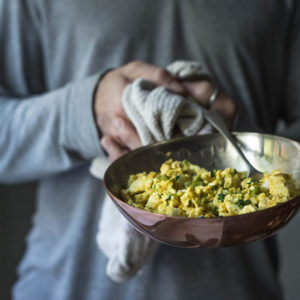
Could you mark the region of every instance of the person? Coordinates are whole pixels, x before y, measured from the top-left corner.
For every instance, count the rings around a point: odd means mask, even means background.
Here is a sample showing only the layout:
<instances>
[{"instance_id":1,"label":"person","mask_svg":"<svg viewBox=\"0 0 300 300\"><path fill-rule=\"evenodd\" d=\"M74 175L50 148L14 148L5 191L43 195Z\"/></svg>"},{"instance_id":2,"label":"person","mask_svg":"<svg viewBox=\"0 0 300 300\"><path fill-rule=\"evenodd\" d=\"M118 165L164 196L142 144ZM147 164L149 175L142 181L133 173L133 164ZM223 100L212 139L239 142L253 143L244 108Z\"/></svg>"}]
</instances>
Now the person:
<instances>
[{"instance_id":1,"label":"person","mask_svg":"<svg viewBox=\"0 0 300 300\"><path fill-rule=\"evenodd\" d=\"M11 183L38 180L37 203L32 229L27 239L27 250L18 269L19 279L13 288L13 299L43 299L111 299L282 299L278 276L278 256L275 237L243 246L220 249L185 249L161 245L150 264L144 267L142 274L120 284L112 281L105 274L106 258L96 246L95 237L105 190L100 182L89 175L90 161L96 156L108 154L111 160L140 145L139 138L121 107L121 98L124 87L138 77L143 77L159 85L165 85L175 92L188 94L202 105L206 105L213 88L209 82L177 82L163 68L177 58L201 62L216 84L224 93L219 96L212 108L220 110L229 123L235 115L235 100L239 109L234 125L235 130L250 130L274 133L277 120L281 117L287 124L281 135L300 140L300 87L298 82L300 67L299 4L297 0L270 1L223 1L135 0L128 2L101 0L80 1L0 0L0 153L0 182Z\"/></svg>"}]
</instances>

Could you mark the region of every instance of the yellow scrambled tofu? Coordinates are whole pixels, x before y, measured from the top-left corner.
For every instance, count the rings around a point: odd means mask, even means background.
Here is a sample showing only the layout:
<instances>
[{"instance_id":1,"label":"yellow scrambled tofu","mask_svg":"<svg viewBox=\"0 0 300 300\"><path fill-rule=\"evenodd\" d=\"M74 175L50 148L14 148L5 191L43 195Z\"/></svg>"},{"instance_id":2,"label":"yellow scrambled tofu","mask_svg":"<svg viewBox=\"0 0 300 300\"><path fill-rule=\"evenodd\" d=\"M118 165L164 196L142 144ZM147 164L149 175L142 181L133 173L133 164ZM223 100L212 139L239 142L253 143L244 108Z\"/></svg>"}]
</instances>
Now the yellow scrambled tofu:
<instances>
[{"instance_id":1,"label":"yellow scrambled tofu","mask_svg":"<svg viewBox=\"0 0 300 300\"><path fill-rule=\"evenodd\" d=\"M195 217L205 217L228 216L252 212L274 206L293 198L300 193L296 188L295 182L290 175L275 170L270 174L265 173L264 179L258 180L249 178L245 172L239 172L232 168L227 168L223 170L214 170L210 171L193 164L186 160L182 161L174 161L171 158L162 164L159 173L155 172L134 174L130 176L127 187L121 190L121 195L124 201L135 207L156 213L172 216Z\"/></svg>"}]
</instances>

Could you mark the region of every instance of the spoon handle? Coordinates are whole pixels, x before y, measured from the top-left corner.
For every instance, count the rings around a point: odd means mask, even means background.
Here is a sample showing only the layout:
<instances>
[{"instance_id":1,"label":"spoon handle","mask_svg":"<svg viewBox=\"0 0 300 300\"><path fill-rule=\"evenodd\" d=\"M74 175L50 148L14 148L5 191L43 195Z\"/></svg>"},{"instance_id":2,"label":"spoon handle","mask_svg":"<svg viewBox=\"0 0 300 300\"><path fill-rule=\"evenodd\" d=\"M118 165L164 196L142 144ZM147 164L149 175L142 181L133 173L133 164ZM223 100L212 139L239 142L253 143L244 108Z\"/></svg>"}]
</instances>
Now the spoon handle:
<instances>
[{"instance_id":1,"label":"spoon handle","mask_svg":"<svg viewBox=\"0 0 300 300\"><path fill-rule=\"evenodd\" d=\"M249 173L256 171L256 170L250 163L244 154L241 150L233 136L227 128L227 127L222 117L219 113L218 111L212 110L204 110L204 115L207 121L225 138L235 149L239 154L248 167Z\"/></svg>"}]
</instances>

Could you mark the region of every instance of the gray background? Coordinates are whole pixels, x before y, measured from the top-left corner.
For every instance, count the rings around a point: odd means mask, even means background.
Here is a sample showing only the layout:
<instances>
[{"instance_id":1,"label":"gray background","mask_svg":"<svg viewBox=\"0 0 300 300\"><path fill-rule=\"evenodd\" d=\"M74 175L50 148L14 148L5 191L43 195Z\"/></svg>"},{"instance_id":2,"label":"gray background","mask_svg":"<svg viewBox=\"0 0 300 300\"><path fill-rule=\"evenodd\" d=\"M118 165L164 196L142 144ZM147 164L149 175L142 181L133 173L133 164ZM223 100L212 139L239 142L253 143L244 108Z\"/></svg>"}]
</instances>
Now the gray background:
<instances>
[{"instance_id":1,"label":"gray background","mask_svg":"<svg viewBox=\"0 0 300 300\"><path fill-rule=\"evenodd\" d=\"M16 279L15 268L24 250L24 238L30 226L31 218L34 207L35 183L12 186L0 186L0 300L6 300L10 299L10 290L11 286ZM293 300L300 299L300 260L298 255L300 254L300 236L299 232L300 226L300 213L279 233L280 240L281 258L281 278L286 296L285 300Z\"/></svg>"}]
</instances>

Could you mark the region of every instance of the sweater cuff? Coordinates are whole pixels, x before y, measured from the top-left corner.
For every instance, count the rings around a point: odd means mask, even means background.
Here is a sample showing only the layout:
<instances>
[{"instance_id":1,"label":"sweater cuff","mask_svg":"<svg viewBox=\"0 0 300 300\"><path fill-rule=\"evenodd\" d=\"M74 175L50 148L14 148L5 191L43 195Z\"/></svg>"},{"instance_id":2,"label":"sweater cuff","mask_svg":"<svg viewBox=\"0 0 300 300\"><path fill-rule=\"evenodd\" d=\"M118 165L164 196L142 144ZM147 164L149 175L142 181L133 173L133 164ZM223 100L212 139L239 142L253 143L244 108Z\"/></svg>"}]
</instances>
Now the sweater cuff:
<instances>
[{"instance_id":1,"label":"sweater cuff","mask_svg":"<svg viewBox=\"0 0 300 300\"><path fill-rule=\"evenodd\" d=\"M88 77L80 82L71 83L70 86L66 108L67 122L67 130L66 135L68 148L72 151L77 152L80 156L86 160L90 160L95 157L105 155L100 145L100 141L96 123L94 119L93 106L94 96L97 85L102 76L102 72Z\"/></svg>"}]
</instances>

